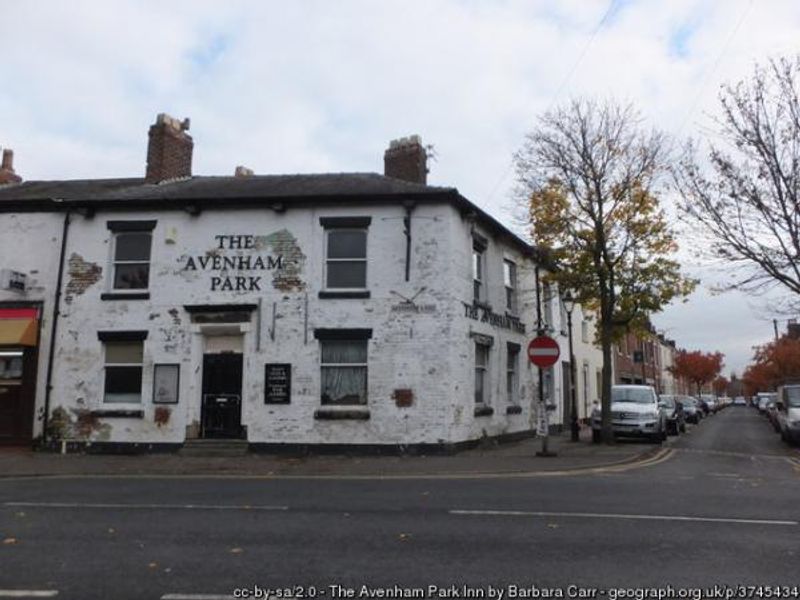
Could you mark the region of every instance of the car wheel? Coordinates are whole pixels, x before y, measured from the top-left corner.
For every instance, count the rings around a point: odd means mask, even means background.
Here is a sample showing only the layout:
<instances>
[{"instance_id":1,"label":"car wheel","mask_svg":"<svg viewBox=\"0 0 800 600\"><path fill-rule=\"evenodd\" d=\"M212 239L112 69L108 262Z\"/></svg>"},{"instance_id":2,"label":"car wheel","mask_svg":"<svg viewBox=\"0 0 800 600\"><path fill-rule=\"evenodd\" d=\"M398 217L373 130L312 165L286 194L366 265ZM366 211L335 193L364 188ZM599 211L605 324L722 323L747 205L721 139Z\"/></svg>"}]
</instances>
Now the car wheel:
<instances>
[{"instance_id":1,"label":"car wheel","mask_svg":"<svg viewBox=\"0 0 800 600\"><path fill-rule=\"evenodd\" d=\"M682 433L686 433L687 428L686 427L686 422L685 420L681 423L680 428L680 432Z\"/></svg>"}]
</instances>

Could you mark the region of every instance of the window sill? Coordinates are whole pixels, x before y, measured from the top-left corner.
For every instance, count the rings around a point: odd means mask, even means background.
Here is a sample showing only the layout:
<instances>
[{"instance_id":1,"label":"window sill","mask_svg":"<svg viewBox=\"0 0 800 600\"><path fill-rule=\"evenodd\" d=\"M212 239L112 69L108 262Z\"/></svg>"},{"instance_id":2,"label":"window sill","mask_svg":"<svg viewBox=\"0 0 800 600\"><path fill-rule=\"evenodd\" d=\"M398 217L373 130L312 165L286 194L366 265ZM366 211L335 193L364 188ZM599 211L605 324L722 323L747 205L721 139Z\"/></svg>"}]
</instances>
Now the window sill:
<instances>
[{"instance_id":1,"label":"window sill","mask_svg":"<svg viewBox=\"0 0 800 600\"><path fill-rule=\"evenodd\" d=\"M489 406L476 406L474 410L474 417L481 417L492 416L494 413L494 409Z\"/></svg>"},{"instance_id":2,"label":"window sill","mask_svg":"<svg viewBox=\"0 0 800 600\"><path fill-rule=\"evenodd\" d=\"M321 420L370 420L370 410L356 408L343 410L341 409L330 409L317 409L314 413L314 419Z\"/></svg>"},{"instance_id":3,"label":"window sill","mask_svg":"<svg viewBox=\"0 0 800 600\"><path fill-rule=\"evenodd\" d=\"M105 293L101 294L101 300L105 301L126 300L150 300L150 292L148 291L143 292Z\"/></svg>"},{"instance_id":4,"label":"window sill","mask_svg":"<svg viewBox=\"0 0 800 600\"><path fill-rule=\"evenodd\" d=\"M144 411L141 409L134 410L122 409L97 409L89 411L92 417L103 418L123 418L144 419Z\"/></svg>"},{"instance_id":5,"label":"window sill","mask_svg":"<svg viewBox=\"0 0 800 600\"><path fill-rule=\"evenodd\" d=\"M506 409L506 414L509 415L513 415L522 414L522 407L518 405L511 405L513 406L508 406Z\"/></svg>"},{"instance_id":6,"label":"window sill","mask_svg":"<svg viewBox=\"0 0 800 600\"><path fill-rule=\"evenodd\" d=\"M318 295L319 299L365 299L371 297L371 292L367 290L362 291L320 291Z\"/></svg>"}]
</instances>

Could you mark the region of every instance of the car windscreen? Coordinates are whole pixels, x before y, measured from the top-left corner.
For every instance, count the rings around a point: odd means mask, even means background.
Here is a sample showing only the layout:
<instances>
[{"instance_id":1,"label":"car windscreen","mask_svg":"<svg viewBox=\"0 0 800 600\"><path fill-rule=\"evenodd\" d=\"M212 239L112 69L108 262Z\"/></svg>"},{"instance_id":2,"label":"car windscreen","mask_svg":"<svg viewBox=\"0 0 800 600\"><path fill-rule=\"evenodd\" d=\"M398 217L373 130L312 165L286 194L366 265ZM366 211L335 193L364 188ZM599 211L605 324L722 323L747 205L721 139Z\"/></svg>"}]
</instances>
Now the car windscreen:
<instances>
[{"instance_id":1,"label":"car windscreen","mask_svg":"<svg viewBox=\"0 0 800 600\"><path fill-rule=\"evenodd\" d=\"M665 405L666 407L671 408L675 408L675 401L673 396L667 395L662 395L660 398L661 403Z\"/></svg>"},{"instance_id":2,"label":"car windscreen","mask_svg":"<svg viewBox=\"0 0 800 600\"><path fill-rule=\"evenodd\" d=\"M695 406L697 402L694 398L689 397L685 397L681 400L685 407L686 406L691 406L689 407Z\"/></svg>"},{"instance_id":3,"label":"car windscreen","mask_svg":"<svg viewBox=\"0 0 800 600\"><path fill-rule=\"evenodd\" d=\"M795 387L787 387L785 391L786 398L786 402L789 407L798 408L800 407L800 386Z\"/></svg>"},{"instance_id":4,"label":"car windscreen","mask_svg":"<svg viewBox=\"0 0 800 600\"><path fill-rule=\"evenodd\" d=\"M649 389L635 388L612 388L612 402L628 402L648 404L653 402L653 397L652 393Z\"/></svg>"}]
</instances>

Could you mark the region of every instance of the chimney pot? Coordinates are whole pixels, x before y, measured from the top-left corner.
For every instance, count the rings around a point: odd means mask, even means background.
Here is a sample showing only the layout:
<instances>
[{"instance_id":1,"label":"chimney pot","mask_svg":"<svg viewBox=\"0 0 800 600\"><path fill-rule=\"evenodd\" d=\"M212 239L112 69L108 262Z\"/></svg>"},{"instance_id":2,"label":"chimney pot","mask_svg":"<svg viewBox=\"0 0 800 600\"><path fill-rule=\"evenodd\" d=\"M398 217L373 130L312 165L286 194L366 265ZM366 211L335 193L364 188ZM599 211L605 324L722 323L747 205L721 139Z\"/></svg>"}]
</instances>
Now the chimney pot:
<instances>
[{"instance_id":1,"label":"chimney pot","mask_svg":"<svg viewBox=\"0 0 800 600\"><path fill-rule=\"evenodd\" d=\"M234 175L237 177L250 177L254 175L254 171L251 169L244 166L236 166Z\"/></svg>"},{"instance_id":2,"label":"chimney pot","mask_svg":"<svg viewBox=\"0 0 800 600\"><path fill-rule=\"evenodd\" d=\"M407 137L391 140L389 146L384 155L384 172L385 176L425 185L427 181L427 152L419 135L412 135Z\"/></svg>"},{"instance_id":3,"label":"chimney pot","mask_svg":"<svg viewBox=\"0 0 800 600\"><path fill-rule=\"evenodd\" d=\"M154 124L149 129L149 139L145 180L149 183L156 183L172 179L191 177L193 142L192 138L187 132L191 121L187 118L181 121L165 113L159 113Z\"/></svg>"},{"instance_id":4,"label":"chimney pot","mask_svg":"<svg viewBox=\"0 0 800 600\"><path fill-rule=\"evenodd\" d=\"M2 153L2 163L0 163L0 185L12 183L18 183L22 181L22 178L15 173L13 166L13 150L9 149L4 149Z\"/></svg>"}]
</instances>

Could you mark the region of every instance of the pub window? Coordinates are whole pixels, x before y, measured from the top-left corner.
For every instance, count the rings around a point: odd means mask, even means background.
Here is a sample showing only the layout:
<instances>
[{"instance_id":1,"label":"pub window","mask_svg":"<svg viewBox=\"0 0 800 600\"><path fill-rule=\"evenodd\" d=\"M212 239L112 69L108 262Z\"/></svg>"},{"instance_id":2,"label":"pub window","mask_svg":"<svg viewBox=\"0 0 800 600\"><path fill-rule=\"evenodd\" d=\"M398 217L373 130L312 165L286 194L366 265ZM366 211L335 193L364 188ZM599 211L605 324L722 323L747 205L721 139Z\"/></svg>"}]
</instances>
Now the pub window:
<instances>
[{"instance_id":1,"label":"pub window","mask_svg":"<svg viewBox=\"0 0 800 600\"><path fill-rule=\"evenodd\" d=\"M477 340L475 346L475 404L488 404L489 396L489 364L490 346Z\"/></svg>"},{"instance_id":2,"label":"pub window","mask_svg":"<svg viewBox=\"0 0 800 600\"><path fill-rule=\"evenodd\" d=\"M508 403L513 405L519 403L519 364L520 346L508 343L507 348L506 384Z\"/></svg>"},{"instance_id":3,"label":"pub window","mask_svg":"<svg viewBox=\"0 0 800 600\"><path fill-rule=\"evenodd\" d=\"M473 239L472 266L473 292L473 301L476 303L483 303L487 301L486 284L486 262L485 257L488 244L487 240L481 236L474 234Z\"/></svg>"},{"instance_id":4,"label":"pub window","mask_svg":"<svg viewBox=\"0 0 800 600\"><path fill-rule=\"evenodd\" d=\"M114 235L113 290L135 290L148 288L152 237L151 232L119 232Z\"/></svg>"},{"instance_id":5,"label":"pub window","mask_svg":"<svg viewBox=\"0 0 800 600\"><path fill-rule=\"evenodd\" d=\"M368 373L367 354L367 339L321 339L321 404L326 405L365 405L367 401L367 377Z\"/></svg>"},{"instance_id":6,"label":"pub window","mask_svg":"<svg viewBox=\"0 0 800 600\"><path fill-rule=\"evenodd\" d=\"M504 260L504 278L506 310L511 313L517 313L517 265L512 261L508 260Z\"/></svg>"},{"instance_id":7,"label":"pub window","mask_svg":"<svg viewBox=\"0 0 800 600\"><path fill-rule=\"evenodd\" d=\"M364 290L367 286L367 226L370 220L361 218L347 219L330 218L322 220L325 227L325 288L332 290Z\"/></svg>"},{"instance_id":8,"label":"pub window","mask_svg":"<svg viewBox=\"0 0 800 600\"><path fill-rule=\"evenodd\" d=\"M544 300L544 311L543 318L546 328L554 329L553 320L553 304L554 294L550 285L545 285L543 290Z\"/></svg>"},{"instance_id":9,"label":"pub window","mask_svg":"<svg viewBox=\"0 0 800 600\"><path fill-rule=\"evenodd\" d=\"M139 290L147 290L149 285L149 279L152 239L152 232L156 225L155 219L146 221L107 221L107 227L112 233L112 270L111 287L113 291Z\"/></svg>"},{"instance_id":10,"label":"pub window","mask_svg":"<svg viewBox=\"0 0 800 600\"><path fill-rule=\"evenodd\" d=\"M105 381L103 402L108 403L140 403L142 398L142 379L143 341L108 341L104 343L105 349L105 362L104 369Z\"/></svg>"}]
</instances>

